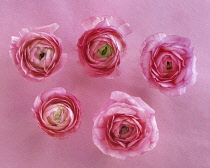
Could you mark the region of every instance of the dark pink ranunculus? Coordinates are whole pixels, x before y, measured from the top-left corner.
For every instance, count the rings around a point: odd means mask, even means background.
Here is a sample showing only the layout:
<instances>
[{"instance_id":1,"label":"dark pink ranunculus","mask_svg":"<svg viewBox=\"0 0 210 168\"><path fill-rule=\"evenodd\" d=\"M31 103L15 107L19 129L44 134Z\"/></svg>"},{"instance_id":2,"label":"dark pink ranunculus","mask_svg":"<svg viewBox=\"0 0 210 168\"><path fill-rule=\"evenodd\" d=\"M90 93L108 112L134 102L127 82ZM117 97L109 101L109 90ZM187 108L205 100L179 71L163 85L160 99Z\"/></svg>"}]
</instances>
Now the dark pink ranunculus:
<instances>
[{"instance_id":1,"label":"dark pink ranunculus","mask_svg":"<svg viewBox=\"0 0 210 168\"><path fill-rule=\"evenodd\" d=\"M123 37L131 33L129 24L118 18L111 16L107 16L105 17L92 17L84 21L82 25L87 30L79 39L77 44L79 57L80 61L88 75L92 77L100 77L113 78L119 74L118 67L120 63L121 58L126 50L126 43Z\"/></svg>"},{"instance_id":2,"label":"dark pink ranunculus","mask_svg":"<svg viewBox=\"0 0 210 168\"><path fill-rule=\"evenodd\" d=\"M20 37L16 37L12 36L10 51L10 56L17 67L19 71L25 79L32 81L39 81L53 74L54 74L62 68L67 60L67 54L63 54L62 51L61 39L57 38L53 33L58 29L59 25L55 23L50 25L42 27L34 28L23 28L20 33Z\"/></svg>"},{"instance_id":3,"label":"dark pink ranunculus","mask_svg":"<svg viewBox=\"0 0 210 168\"><path fill-rule=\"evenodd\" d=\"M32 109L39 124L42 130L46 132L49 135L53 137L60 138L66 138L78 130L79 127L81 122L81 109L79 100L74 96L67 92L64 88L58 87L57 88L53 88L45 91L38 95L35 100L33 109Z\"/></svg>"},{"instance_id":4,"label":"dark pink ranunculus","mask_svg":"<svg viewBox=\"0 0 210 168\"><path fill-rule=\"evenodd\" d=\"M94 143L103 153L120 159L124 159L130 157L138 156L149 150L153 149L156 145L159 138L159 133L156 122L155 117L155 111L149 106L139 97L133 97L123 92L117 91L112 92L110 99L107 103L96 116L94 120L93 133L93 139Z\"/></svg>"},{"instance_id":5,"label":"dark pink ranunculus","mask_svg":"<svg viewBox=\"0 0 210 168\"><path fill-rule=\"evenodd\" d=\"M149 83L151 87L157 88L163 93L171 96L182 95L186 90L186 85L193 85L195 82L197 77L196 64L195 66L196 61L196 57L193 53L193 48L190 48L190 40L187 38L174 35L167 36L166 34L162 33L157 33L147 38L142 45L141 50L141 55L140 64L142 69L142 73L144 77Z\"/></svg>"}]
</instances>

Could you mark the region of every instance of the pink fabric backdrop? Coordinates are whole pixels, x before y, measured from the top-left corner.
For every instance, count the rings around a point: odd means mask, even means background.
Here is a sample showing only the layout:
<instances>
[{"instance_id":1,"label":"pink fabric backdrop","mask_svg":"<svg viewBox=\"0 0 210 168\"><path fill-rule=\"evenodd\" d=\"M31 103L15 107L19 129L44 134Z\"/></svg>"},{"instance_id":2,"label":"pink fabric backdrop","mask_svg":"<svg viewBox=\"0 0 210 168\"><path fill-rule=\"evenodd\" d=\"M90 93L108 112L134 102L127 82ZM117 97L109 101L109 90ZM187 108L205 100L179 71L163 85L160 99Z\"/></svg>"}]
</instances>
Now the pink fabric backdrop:
<instances>
[{"instance_id":1,"label":"pink fabric backdrop","mask_svg":"<svg viewBox=\"0 0 210 168\"><path fill-rule=\"evenodd\" d=\"M26 1L20 0L0 0L0 75L1 79L0 86L0 121L1 125L0 134L0 168L70 168L113 168L117 167L124 168L130 167L159 168L210 168L210 96L209 92L210 82L209 76L210 72L210 0L204 0L122 0L64 0L60 1L54 0L30 0ZM124 91L133 96L139 96L146 102L155 109L157 122L160 132L160 139L155 149L140 156L122 161L102 154L92 142L91 130L93 125L92 118L99 109L109 98L111 92L116 90ZM140 74L139 61L139 48L144 39L155 32L161 32L189 37L194 47L194 51L197 56L197 67L199 75L196 84L192 87L188 87L185 95L177 97L169 97L162 94L158 90L149 88L146 82ZM113 80L89 78L76 63L78 59L76 49L77 40L84 31L80 24L85 19L91 16L100 16L102 15L112 15L120 17L131 25L133 33L126 37L128 47L127 54L121 65L121 76ZM63 69L57 74L41 82L35 83L24 80L17 71L10 58L8 53L11 35L18 35L19 30L24 27L39 26L50 24L56 22L61 26L55 34L63 40L63 50L69 54L68 61ZM60 140L49 137L40 129L31 111L34 99L44 89L61 86L80 99L84 110L82 124L78 132L66 140Z\"/></svg>"}]
</instances>

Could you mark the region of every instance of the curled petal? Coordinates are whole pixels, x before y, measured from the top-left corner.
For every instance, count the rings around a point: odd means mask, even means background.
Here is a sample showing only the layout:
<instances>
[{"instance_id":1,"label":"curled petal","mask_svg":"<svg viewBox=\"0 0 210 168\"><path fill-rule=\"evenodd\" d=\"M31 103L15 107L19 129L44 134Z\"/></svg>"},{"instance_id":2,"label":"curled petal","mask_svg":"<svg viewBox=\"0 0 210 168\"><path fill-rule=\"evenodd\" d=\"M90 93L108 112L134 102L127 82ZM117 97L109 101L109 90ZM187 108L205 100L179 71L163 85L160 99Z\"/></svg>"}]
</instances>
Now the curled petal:
<instances>
[{"instance_id":1,"label":"curled petal","mask_svg":"<svg viewBox=\"0 0 210 168\"><path fill-rule=\"evenodd\" d=\"M141 46L141 51L140 49L141 53L143 48L144 50L145 45L147 45L147 43L153 41L158 42L162 42L163 38L167 37L166 36L166 34L162 33L157 33L155 34L154 34L150 36L145 40Z\"/></svg>"},{"instance_id":2,"label":"curled petal","mask_svg":"<svg viewBox=\"0 0 210 168\"><path fill-rule=\"evenodd\" d=\"M45 32L51 34L53 34L59 27L60 26L56 23L54 23L46 26L34 28L30 28L29 31L34 32Z\"/></svg>"},{"instance_id":3,"label":"curled petal","mask_svg":"<svg viewBox=\"0 0 210 168\"><path fill-rule=\"evenodd\" d=\"M115 27L121 34L125 36L131 33L132 32L130 28L130 25L129 24L124 22L123 20L118 17L110 16L104 16L102 17L91 17L87 19L82 22L82 26L87 30L94 29L92 28L99 27L106 27L108 26Z\"/></svg>"},{"instance_id":4,"label":"curled petal","mask_svg":"<svg viewBox=\"0 0 210 168\"><path fill-rule=\"evenodd\" d=\"M172 43L178 46L182 47L189 48L191 43L189 39L185 37L181 37L176 35L171 35L166 37L165 37L163 41L163 43L167 43L171 44Z\"/></svg>"}]
</instances>

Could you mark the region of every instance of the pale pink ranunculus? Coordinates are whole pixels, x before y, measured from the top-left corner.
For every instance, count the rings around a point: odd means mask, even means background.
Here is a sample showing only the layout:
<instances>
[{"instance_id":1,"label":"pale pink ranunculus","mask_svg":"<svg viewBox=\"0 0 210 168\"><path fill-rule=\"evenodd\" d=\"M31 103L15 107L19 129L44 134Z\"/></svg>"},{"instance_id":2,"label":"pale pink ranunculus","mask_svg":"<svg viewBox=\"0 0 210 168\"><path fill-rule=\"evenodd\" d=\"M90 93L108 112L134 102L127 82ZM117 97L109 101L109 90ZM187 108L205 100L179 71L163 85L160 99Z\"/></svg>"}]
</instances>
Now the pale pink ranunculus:
<instances>
[{"instance_id":1,"label":"pale pink ranunculus","mask_svg":"<svg viewBox=\"0 0 210 168\"><path fill-rule=\"evenodd\" d=\"M143 77L149 82L150 87L157 88L163 93L170 96L182 95L186 90L187 84L192 86L195 82L197 77L196 64L196 58L193 52L193 48L190 48L190 41L188 38L182 37L175 35L171 35L167 36L166 34L162 33L157 33L147 38L143 44L142 43L141 52L140 65L141 65Z\"/></svg>"},{"instance_id":2,"label":"pale pink ranunculus","mask_svg":"<svg viewBox=\"0 0 210 168\"><path fill-rule=\"evenodd\" d=\"M127 35L131 33L130 25L119 18L111 16L106 16L104 17L92 17L84 21L82 25L87 30L79 39L77 44L79 57L80 61L84 68L87 74L92 77L100 77L113 78L119 75L118 67L121 61L121 59L126 50L126 44L124 38Z\"/></svg>"},{"instance_id":3,"label":"pale pink ranunculus","mask_svg":"<svg viewBox=\"0 0 210 168\"><path fill-rule=\"evenodd\" d=\"M17 67L19 71L25 79L32 81L39 81L59 71L64 65L67 60L67 54L62 54L62 42L59 38L54 35L54 32L58 29L59 25L55 23L50 25L42 27L32 28L23 28L20 33L20 37L16 37L12 36L11 44L10 49L10 56Z\"/></svg>"},{"instance_id":4,"label":"pale pink ranunculus","mask_svg":"<svg viewBox=\"0 0 210 168\"><path fill-rule=\"evenodd\" d=\"M133 97L123 92L117 91L113 91L110 98L108 102L94 118L93 135L93 139L94 143L103 153L120 159L124 159L130 157L138 156L149 150L153 149L156 145L159 138L159 133L156 122L155 117L155 111L140 98L138 97Z\"/></svg>"},{"instance_id":5,"label":"pale pink ranunculus","mask_svg":"<svg viewBox=\"0 0 210 168\"><path fill-rule=\"evenodd\" d=\"M37 96L34 102L34 106L33 109L32 109L38 122L38 123L43 131L44 131L49 135L53 137L60 138L66 138L78 130L79 127L81 122L81 109L79 100L74 96L67 92L64 88L58 87L56 88L48 89Z\"/></svg>"}]
</instances>

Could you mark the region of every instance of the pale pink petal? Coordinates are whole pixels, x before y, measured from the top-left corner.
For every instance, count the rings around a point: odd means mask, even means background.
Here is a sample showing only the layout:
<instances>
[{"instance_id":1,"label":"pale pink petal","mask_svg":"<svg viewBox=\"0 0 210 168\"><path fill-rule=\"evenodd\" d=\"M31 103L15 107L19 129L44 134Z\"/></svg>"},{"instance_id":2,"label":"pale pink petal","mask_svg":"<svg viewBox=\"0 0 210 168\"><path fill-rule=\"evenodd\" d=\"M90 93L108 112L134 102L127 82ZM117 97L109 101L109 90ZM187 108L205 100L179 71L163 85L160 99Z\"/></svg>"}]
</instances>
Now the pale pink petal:
<instances>
[{"instance_id":1,"label":"pale pink petal","mask_svg":"<svg viewBox=\"0 0 210 168\"><path fill-rule=\"evenodd\" d=\"M113 72L109 75L104 77L106 79L113 79L121 74L120 73L120 72L118 68L115 68Z\"/></svg>"},{"instance_id":2,"label":"pale pink petal","mask_svg":"<svg viewBox=\"0 0 210 168\"><path fill-rule=\"evenodd\" d=\"M30 32L34 32L38 33L39 32L43 32L47 33L52 34L59 28L59 25L56 23L55 23L45 26L33 28L34 27L30 28L29 29Z\"/></svg>"},{"instance_id":3,"label":"pale pink petal","mask_svg":"<svg viewBox=\"0 0 210 168\"><path fill-rule=\"evenodd\" d=\"M195 55L192 59L192 73L191 80L189 84L191 86L193 86L195 83L197 79L198 73L196 69L196 57Z\"/></svg>"},{"instance_id":4,"label":"pale pink petal","mask_svg":"<svg viewBox=\"0 0 210 168\"><path fill-rule=\"evenodd\" d=\"M146 80L150 79L151 75L150 71L151 67L151 61L152 57L151 53L147 52L149 53L145 53L145 54L141 56L140 60L140 64L142 72L143 72L143 76L144 76Z\"/></svg>"},{"instance_id":5,"label":"pale pink petal","mask_svg":"<svg viewBox=\"0 0 210 168\"><path fill-rule=\"evenodd\" d=\"M22 28L20 34L22 36L26 35L29 31L29 29L27 28Z\"/></svg>"},{"instance_id":6,"label":"pale pink petal","mask_svg":"<svg viewBox=\"0 0 210 168\"><path fill-rule=\"evenodd\" d=\"M105 19L106 18L110 24L112 26L118 28L125 23L121 18L112 16L103 16L105 17L101 17Z\"/></svg>"},{"instance_id":7,"label":"pale pink petal","mask_svg":"<svg viewBox=\"0 0 210 168\"><path fill-rule=\"evenodd\" d=\"M160 87L160 92L161 92L166 95L169 96L179 96L185 93L186 91L186 87L180 88L166 88Z\"/></svg>"},{"instance_id":8,"label":"pale pink petal","mask_svg":"<svg viewBox=\"0 0 210 168\"><path fill-rule=\"evenodd\" d=\"M61 87L58 87L56 88L49 89L43 92L40 97L42 101L46 101L49 97L56 97L58 95L63 94L61 95L66 94L66 90L65 89Z\"/></svg>"},{"instance_id":9,"label":"pale pink petal","mask_svg":"<svg viewBox=\"0 0 210 168\"><path fill-rule=\"evenodd\" d=\"M156 33L148 37L145 41L145 43L148 43L150 41L156 41L163 42L163 40L167 35L164 33Z\"/></svg>"},{"instance_id":10,"label":"pale pink petal","mask_svg":"<svg viewBox=\"0 0 210 168\"><path fill-rule=\"evenodd\" d=\"M131 96L124 92L119 91L115 91L111 93L110 99L117 100L115 101L121 102L121 101L131 97Z\"/></svg>"},{"instance_id":11,"label":"pale pink petal","mask_svg":"<svg viewBox=\"0 0 210 168\"><path fill-rule=\"evenodd\" d=\"M56 64L55 68L51 74L55 74L61 70L64 66L68 59L68 54L64 53L63 53L60 58L59 62Z\"/></svg>"},{"instance_id":12,"label":"pale pink petal","mask_svg":"<svg viewBox=\"0 0 210 168\"><path fill-rule=\"evenodd\" d=\"M98 17L91 17L87 19L82 22L82 26L87 30L94 28L95 28L95 26L102 20Z\"/></svg>"},{"instance_id":13,"label":"pale pink petal","mask_svg":"<svg viewBox=\"0 0 210 168\"><path fill-rule=\"evenodd\" d=\"M153 109L139 97L133 97L133 98L137 103L138 101L138 103L143 109L152 114L156 113L155 112L154 109Z\"/></svg>"},{"instance_id":14,"label":"pale pink petal","mask_svg":"<svg viewBox=\"0 0 210 168\"><path fill-rule=\"evenodd\" d=\"M163 41L165 43L175 43L175 45L185 47L189 47L191 43L189 39L184 37L182 37L175 35L171 35L166 37L165 37Z\"/></svg>"},{"instance_id":15,"label":"pale pink petal","mask_svg":"<svg viewBox=\"0 0 210 168\"><path fill-rule=\"evenodd\" d=\"M160 46L161 43L157 41L153 40L150 41L146 43L143 43L142 46L144 46L140 48L142 48L141 53L143 55L148 52L150 52L154 49Z\"/></svg>"},{"instance_id":16,"label":"pale pink petal","mask_svg":"<svg viewBox=\"0 0 210 168\"><path fill-rule=\"evenodd\" d=\"M124 23L126 24L121 25L118 29L120 33L124 36L126 36L131 33L132 33L132 29L131 31L130 26L128 23Z\"/></svg>"},{"instance_id":17,"label":"pale pink petal","mask_svg":"<svg viewBox=\"0 0 210 168\"><path fill-rule=\"evenodd\" d=\"M16 54L18 49L16 45L18 42L19 38L14 36L12 36L11 39L11 44L9 52L10 56L12 60L15 64L18 64L19 60L17 60Z\"/></svg>"},{"instance_id":18,"label":"pale pink petal","mask_svg":"<svg viewBox=\"0 0 210 168\"><path fill-rule=\"evenodd\" d=\"M41 107L42 101L40 97L41 96L37 96L34 102L34 109L35 111L39 109Z\"/></svg>"},{"instance_id":19,"label":"pale pink petal","mask_svg":"<svg viewBox=\"0 0 210 168\"><path fill-rule=\"evenodd\" d=\"M106 115L112 116L114 114L125 114L132 115L136 115L136 111L132 110L134 109L127 108L123 108L119 106L120 107L116 107L110 108L109 109L106 113Z\"/></svg>"},{"instance_id":20,"label":"pale pink petal","mask_svg":"<svg viewBox=\"0 0 210 168\"><path fill-rule=\"evenodd\" d=\"M98 23L95 27L96 28L106 27L111 26L107 19L105 18L104 20Z\"/></svg>"}]
</instances>

